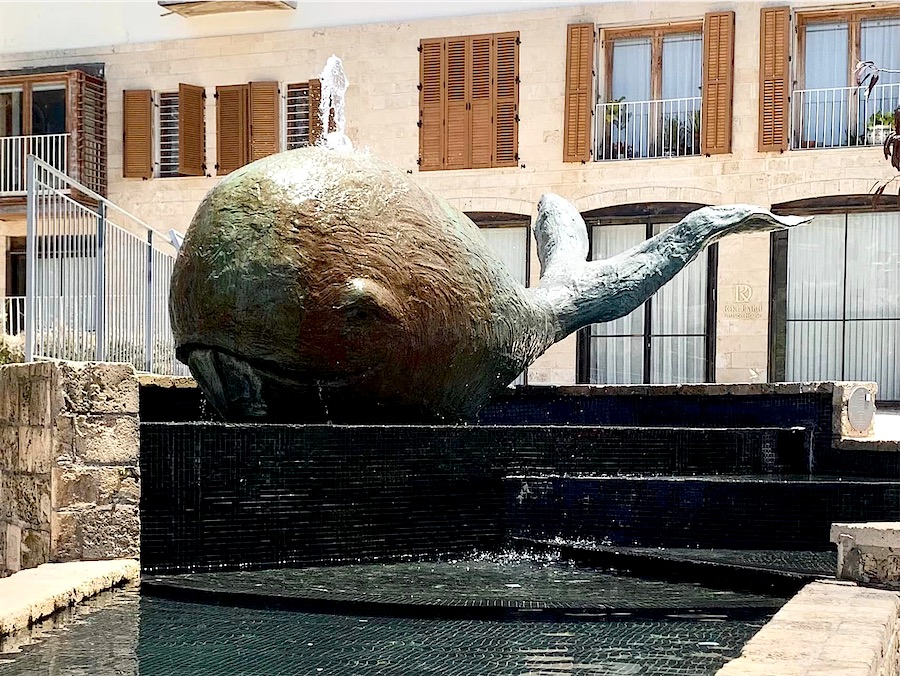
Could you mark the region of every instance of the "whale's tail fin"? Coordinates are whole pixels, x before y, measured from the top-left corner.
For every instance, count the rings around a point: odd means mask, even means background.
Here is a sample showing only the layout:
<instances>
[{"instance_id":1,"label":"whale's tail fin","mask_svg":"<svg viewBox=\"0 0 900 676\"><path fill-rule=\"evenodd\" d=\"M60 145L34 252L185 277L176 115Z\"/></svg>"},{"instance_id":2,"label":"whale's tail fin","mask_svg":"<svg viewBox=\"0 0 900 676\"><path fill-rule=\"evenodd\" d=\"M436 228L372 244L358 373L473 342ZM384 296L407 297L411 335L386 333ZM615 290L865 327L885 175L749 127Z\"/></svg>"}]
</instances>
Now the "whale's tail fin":
<instances>
[{"instance_id":1,"label":"whale's tail fin","mask_svg":"<svg viewBox=\"0 0 900 676\"><path fill-rule=\"evenodd\" d=\"M541 278L552 274L556 271L561 272L575 264L585 263L588 254L589 246L586 224L575 206L561 197L552 193L547 193L541 197L538 207L538 214L533 227L537 245L537 252L541 267Z\"/></svg>"},{"instance_id":2,"label":"whale's tail fin","mask_svg":"<svg viewBox=\"0 0 900 676\"><path fill-rule=\"evenodd\" d=\"M588 240L585 222L574 206L557 195L547 194L541 198L534 227L541 267L540 285L532 291L555 316L557 323L557 340L590 323L610 321L626 315L638 307L696 257L704 247L728 234L746 232L762 232L793 227L809 222L809 218L777 216L762 208L749 205L736 205L701 208L685 217L679 224L610 259L587 262Z\"/></svg>"}]
</instances>

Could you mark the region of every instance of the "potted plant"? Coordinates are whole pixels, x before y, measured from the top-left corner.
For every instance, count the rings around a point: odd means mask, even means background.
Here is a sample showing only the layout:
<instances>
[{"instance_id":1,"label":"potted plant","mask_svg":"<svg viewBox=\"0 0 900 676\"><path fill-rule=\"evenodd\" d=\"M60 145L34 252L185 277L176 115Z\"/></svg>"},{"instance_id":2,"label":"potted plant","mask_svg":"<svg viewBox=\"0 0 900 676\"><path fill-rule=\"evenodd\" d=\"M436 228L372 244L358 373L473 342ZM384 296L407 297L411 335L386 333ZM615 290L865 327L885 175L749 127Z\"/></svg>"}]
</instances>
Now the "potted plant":
<instances>
[{"instance_id":1,"label":"potted plant","mask_svg":"<svg viewBox=\"0 0 900 676\"><path fill-rule=\"evenodd\" d=\"M879 111L868 117L867 124L866 141L867 145L883 145L886 138L893 128L893 114L888 112Z\"/></svg>"}]
</instances>

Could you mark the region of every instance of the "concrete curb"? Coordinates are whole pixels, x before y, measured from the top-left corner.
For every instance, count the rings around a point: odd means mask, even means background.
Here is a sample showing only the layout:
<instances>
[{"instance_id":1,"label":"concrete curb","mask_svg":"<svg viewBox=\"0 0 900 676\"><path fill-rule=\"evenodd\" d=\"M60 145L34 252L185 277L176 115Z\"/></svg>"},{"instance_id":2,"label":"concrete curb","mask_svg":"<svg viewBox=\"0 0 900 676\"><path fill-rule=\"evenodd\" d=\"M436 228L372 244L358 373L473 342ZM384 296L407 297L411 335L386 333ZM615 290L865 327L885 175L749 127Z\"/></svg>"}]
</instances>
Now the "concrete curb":
<instances>
[{"instance_id":1,"label":"concrete curb","mask_svg":"<svg viewBox=\"0 0 900 676\"><path fill-rule=\"evenodd\" d=\"M826 581L810 583L784 606L743 648L740 657L727 663L715 676L809 676L815 675L866 676L898 676L900 672L900 595L894 592L860 587L850 582Z\"/></svg>"},{"instance_id":2,"label":"concrete curb","mask_svg":"<svg viewBox=\"0 0 900 676\"><path fill-rule=\"evenodd\" d=\"M133 559L118 559L103 561L87 561L47 564L21 571L0 580L0 637L23 629L63 608L71 606L85 599L123 583L140 579L140 567L138 561Z\"/></svg>"}]
</instances>

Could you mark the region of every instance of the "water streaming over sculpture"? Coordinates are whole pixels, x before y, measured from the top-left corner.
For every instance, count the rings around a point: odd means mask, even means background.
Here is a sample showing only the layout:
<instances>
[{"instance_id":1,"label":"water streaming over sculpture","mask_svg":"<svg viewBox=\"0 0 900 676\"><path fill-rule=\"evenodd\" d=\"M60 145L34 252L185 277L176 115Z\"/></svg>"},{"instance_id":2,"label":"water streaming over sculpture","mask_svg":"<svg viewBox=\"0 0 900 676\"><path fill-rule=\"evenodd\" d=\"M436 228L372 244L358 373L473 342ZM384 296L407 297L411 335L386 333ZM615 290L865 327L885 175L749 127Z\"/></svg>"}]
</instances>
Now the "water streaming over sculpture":
<instances>
[{"instance_id":1,"label":"water streaming over sculpture","mask_svg":"<svg viewBox=\"0 0 900 676\"><path fill-rule=\"evenodd\" d=\"M417 183L414 177L353 148L344 132L346 79L338 57L330 57L322 76L323 123L333 111L335 126L323 146L300 149L264 158L231 173L206 196L193 219L173 273L170 307L178 357L187 364L212 404L227 419L315 420L325 410L330 420L410 422L468 417L554 343L589 323L609 321L631 313L707 246L728 233L788 228L806 221L743 205L700 209L661 234L611 259L588 262L587 228L576 208L555 194L542 197L534 227L542 273L539 286L527 289L510 275L469 218Z\"/></svg>"}]
</instances>

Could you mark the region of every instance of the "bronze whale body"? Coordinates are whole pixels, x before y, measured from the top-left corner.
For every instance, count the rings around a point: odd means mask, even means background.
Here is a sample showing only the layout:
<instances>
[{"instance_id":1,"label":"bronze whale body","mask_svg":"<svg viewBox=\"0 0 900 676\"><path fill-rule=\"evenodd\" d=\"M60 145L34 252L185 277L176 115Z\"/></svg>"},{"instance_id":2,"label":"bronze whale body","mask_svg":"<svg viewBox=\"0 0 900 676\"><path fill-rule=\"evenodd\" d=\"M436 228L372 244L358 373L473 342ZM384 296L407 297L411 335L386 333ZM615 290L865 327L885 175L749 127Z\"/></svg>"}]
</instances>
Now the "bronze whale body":
<instances>
[{"instance_id":1,"label":"bronze whale body","mask_svg":"<svg viewBox=\"0 0 900 676\"><path fill-rule=\"evenodd\" d=\"M471 220L406 174L362 152L344 152L312 147L269 156L231 173L209 192L196 212L176 260L171 284L170 311L178 358L186 363L215 410L227 419L238 420L413 422L467 418L554 343L586 324L616 319L634 310L711 242L731 232L791 227L804 219L777 217L754 206L702 208L658 236L612 259L587 263L587 228L574 206L553 194L542 197L534 227L542 273L539 286L528 289L515 280L488 246Z\"/></svg>"}]
</instances>

